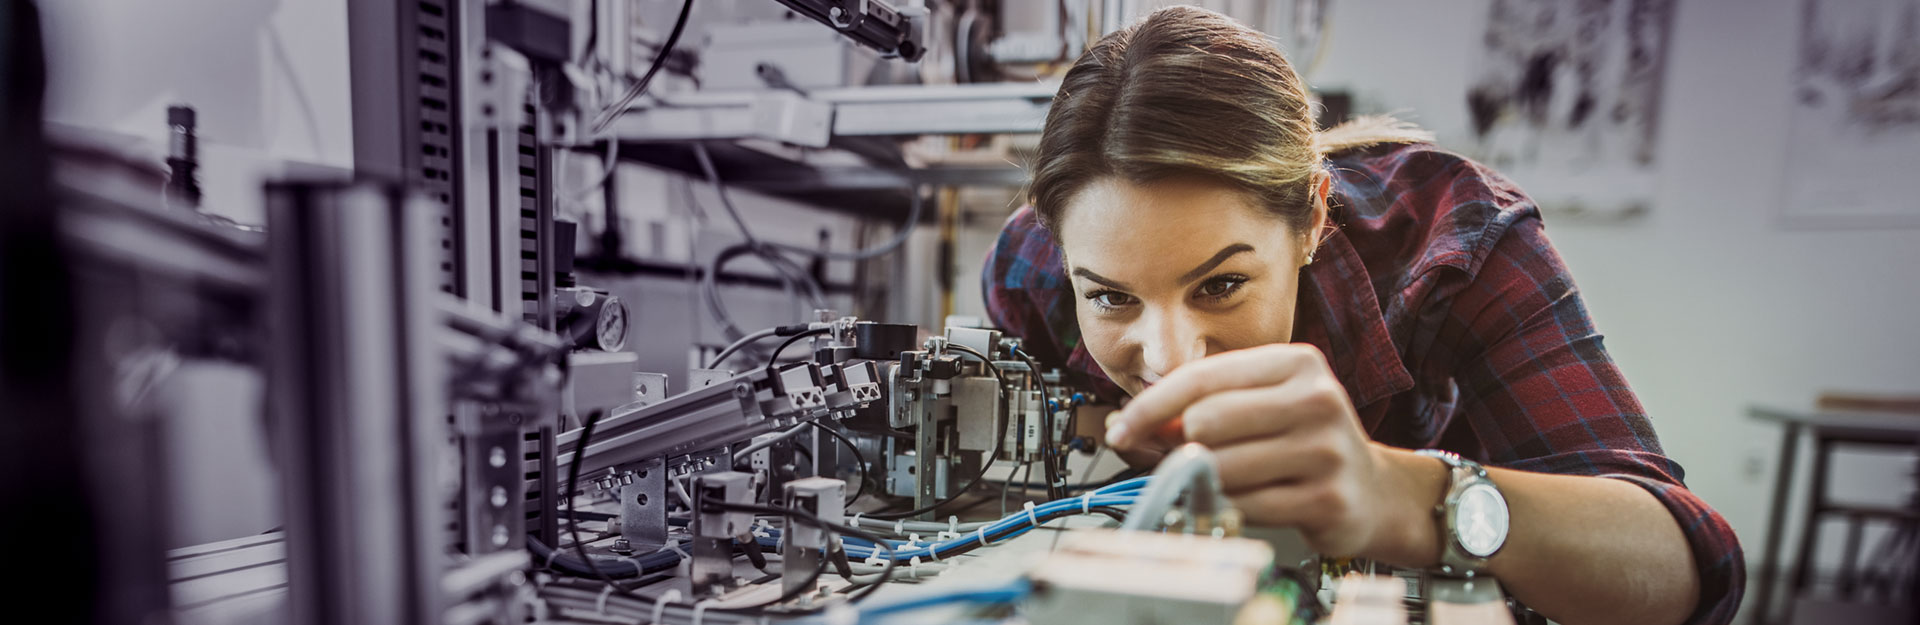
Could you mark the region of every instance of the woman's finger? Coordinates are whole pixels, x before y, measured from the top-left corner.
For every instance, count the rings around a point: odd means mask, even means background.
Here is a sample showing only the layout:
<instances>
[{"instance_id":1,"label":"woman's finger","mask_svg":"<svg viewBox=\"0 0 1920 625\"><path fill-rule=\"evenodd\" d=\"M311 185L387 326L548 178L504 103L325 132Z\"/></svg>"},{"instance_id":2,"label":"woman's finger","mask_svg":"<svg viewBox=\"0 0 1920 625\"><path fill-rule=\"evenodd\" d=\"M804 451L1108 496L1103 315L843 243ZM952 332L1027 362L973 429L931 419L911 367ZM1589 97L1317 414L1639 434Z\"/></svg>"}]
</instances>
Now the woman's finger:
<instances>
[{"instance_id":1,"label":"woman's finger","mask_svg":"<svg viewBox=\"0 0 1920 625\"><path fill-rule=\"evenodd\" d=\"M1185 439L1215 448L1247 440L1279 435L1292 429L1313 411L1321 409L1313 400L1314 388L1295 379L1275 386L1223 391L1203 398L1186 408L1180 419Z\"/></svg>"},{"instance_id":2,"label":"woman's finger","mask_svg":"<svg viewBox=\"0 0 1920 625\"><path fill-rule=\"evenodd\" d=\"M1127 448L1174 420L1190 405L1204 397L1227 390L1280 384L1293 375L1323 358L1317 349L1303 344L1277 344L1218 354L1183 366L1132 399L1109 423L1108 442L1116 447Z\"/></svg>"},{"instance_id":3,"label":"woman's finger","mask_svg":"<svg viewBox=\"0 0 1920 625\"><path fill-rule=\"evenodd\" d=\"M1323 444L1314 437L1294 437L1282 436L1258 439L1212 449L1219 467L1223 490L1231 495L1257 490L1274 484L1314 480L1330 474L1339 469L1344 461L1333 445Z\"/></svg>"}]
</instances>

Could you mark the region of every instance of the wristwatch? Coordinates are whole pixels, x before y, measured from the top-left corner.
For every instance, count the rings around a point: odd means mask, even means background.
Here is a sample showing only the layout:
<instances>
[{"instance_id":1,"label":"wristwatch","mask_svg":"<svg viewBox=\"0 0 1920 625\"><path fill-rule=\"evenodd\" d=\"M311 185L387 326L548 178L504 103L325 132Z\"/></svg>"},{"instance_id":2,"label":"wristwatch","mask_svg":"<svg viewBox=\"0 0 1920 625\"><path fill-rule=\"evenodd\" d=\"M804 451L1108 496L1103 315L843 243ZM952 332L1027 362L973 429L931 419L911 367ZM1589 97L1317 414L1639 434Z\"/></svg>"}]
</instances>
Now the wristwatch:
<instances>
[{"instance_id":1,"label":"wristwatch","mask_svg":"<svg viewBox=\"0 0 1920 625\"><path fill-rule=\"evenodd\" d=\"M1482 466L1453 453L1434 449L1424 449L1415 453L1441 460L1449 466L1449 485L1443 499L1433 508L1441 544L1440 571L1444 574L1470 576L1485 569L1487 561L1502 548L1508 535L1510 518L1508 505L1503 495Z\"/></svg>"}]
</instances>

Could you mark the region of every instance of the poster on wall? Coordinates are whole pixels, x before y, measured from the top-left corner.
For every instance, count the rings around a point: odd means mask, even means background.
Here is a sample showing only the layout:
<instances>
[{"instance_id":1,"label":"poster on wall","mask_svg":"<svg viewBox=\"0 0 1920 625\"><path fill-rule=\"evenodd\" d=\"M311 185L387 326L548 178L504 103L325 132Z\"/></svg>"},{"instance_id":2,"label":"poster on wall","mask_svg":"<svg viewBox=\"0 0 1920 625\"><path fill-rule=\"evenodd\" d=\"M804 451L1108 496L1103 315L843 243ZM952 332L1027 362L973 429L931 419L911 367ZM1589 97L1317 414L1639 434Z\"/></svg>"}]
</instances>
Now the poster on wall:
<instances>
[{"instance_id":1,"label":"poster on wall","mask_svg":"<svg viewBox=\"0 0 1920 625\"><path fill-rule=\"evenodd\" d=\"M1920 0L1852 0L1845 2L1802 0L1797 62L1794 71L1787 168L1780 179L1786 188L1782 210L1789 224L1800 226L1858 228L1920 225L1920 137Z\"/></svg>"},{"instance_id":2,"label":"poster on wall","mask_svg":"<svg viewBox=\"0 0 1920 625\"><path fill-rule=\"evenodd\" d=\"M1672 21L1672 0L1492 0L1479 37L1465 96L1472 140L1465 151L1514 179L1547 212L1628 216L1643 213L1651 204L1657 161L1658 116Z\"/></svg>"}]
</instances>

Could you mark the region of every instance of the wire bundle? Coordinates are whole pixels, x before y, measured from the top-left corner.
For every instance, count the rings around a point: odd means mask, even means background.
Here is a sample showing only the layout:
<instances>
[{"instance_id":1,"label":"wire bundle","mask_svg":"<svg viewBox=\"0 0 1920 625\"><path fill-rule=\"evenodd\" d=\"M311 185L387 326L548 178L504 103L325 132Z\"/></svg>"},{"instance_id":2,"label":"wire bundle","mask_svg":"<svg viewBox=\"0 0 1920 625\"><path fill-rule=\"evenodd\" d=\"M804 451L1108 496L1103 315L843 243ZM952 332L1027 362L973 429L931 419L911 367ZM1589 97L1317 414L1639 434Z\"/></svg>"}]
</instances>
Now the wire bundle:
<instances>
[{"instance_id":1,"label":"wire bundle","mask_svg":"<svg viewBox=\"0 0 1920 625\"><path fill-rule=\"evenodd\" d=\"M897 561L910 561L915 558L934 559L953 557L980 547L1016 537L1049 521L1063 517L1086 513L1098 508L1113 508L1131 505L1150 478L1135 478L1094 491L1084 496L1055 500L1035 506L1031 512L1024 510L975 528L961 537L937 542L912 545L905 541L889 540L885 542L892 552L879 554ZM870 540L847 538L845 548L849 557L870 558L880 551ZM762 539L763 544L777 545L778 532L770 532L770 537Z\"/></svg>"}]
</instances>

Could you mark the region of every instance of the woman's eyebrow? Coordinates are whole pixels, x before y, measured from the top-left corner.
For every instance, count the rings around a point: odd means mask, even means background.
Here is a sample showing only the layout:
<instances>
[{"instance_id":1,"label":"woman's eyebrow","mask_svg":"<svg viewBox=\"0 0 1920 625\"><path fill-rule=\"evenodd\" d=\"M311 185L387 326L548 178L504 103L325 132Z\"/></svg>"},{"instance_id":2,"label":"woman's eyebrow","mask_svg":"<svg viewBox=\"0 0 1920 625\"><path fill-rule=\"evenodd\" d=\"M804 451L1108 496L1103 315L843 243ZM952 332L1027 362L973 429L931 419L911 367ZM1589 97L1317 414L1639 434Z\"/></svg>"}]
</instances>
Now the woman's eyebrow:
<instances>
[{"instance_id":1,"label":"woman's eyebrow","mask_svg":"<svg viewBox=\"0 0 1920 625\"><path fill-rule=\"evenodd\" d=\"M1244 243L1234 243L1223 248L1209 259L1186 273L1180 276L1179 283L1183 285L1193 282L1218 266L1229 258L1239 253L1255 251L1252 245Z\"/></svg>"},{"instance_id":2,"label":"woman's eyebrow","mask_svg":"<svg viewBox=\"0 0 1920 625\"><path fill-rule=\"evenodd\" d=\"M1073 269L1072 274L1076 276L1082 277L1110 288L1121 290L1129 289L1121 282L1107 278L1091 271L1083 267Z\"/></svg>"}]
</instances>

